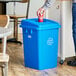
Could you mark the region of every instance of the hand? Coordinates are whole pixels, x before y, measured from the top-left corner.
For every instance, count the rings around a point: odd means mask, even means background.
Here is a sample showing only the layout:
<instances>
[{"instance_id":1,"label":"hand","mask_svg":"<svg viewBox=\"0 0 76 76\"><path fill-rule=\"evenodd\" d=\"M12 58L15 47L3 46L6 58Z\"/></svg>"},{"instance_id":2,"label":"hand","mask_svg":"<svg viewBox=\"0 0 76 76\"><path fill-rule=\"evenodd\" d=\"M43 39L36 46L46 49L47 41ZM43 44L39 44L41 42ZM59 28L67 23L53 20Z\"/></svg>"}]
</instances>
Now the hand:
<instances>
[{"instance_id":1,"label":"hand","mask_svg":"<svg viewBox=\"0 0 76 76\"><path fill-rule=\"evenodd\" d=\"M43 17L44 16L45 10L44 8L39 8L37 12L37 16L39 17Z\"/></svg>"}]
</instances>

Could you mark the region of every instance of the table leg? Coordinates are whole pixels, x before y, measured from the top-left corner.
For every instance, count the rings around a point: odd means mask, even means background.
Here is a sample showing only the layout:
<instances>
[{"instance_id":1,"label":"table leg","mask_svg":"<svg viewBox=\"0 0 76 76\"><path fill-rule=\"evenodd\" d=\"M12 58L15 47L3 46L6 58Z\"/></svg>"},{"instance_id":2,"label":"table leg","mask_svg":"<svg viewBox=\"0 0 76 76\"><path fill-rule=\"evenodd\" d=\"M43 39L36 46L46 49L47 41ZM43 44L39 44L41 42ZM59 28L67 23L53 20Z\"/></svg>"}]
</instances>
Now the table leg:
<instances>
[{"instance_id":1,"label":"table leg","mask_svg":"<svg viewBox=\"0 0 76 76\"><path fill-rule=\"evenodd\" d=\"M14 20L14 30L13 35L15 39L15 18Z\"/></svg>"},{"instance_id":2,"label":"table leg","mask_svg":"<svg viewBox=\"0 0 76 76\"><path fill-rule=\"evenodd\" d=\"M15 37L17 42L18 40L18 20L19 19L15 18L14 27L14 39Z\"/></svg>"}]
</instances>

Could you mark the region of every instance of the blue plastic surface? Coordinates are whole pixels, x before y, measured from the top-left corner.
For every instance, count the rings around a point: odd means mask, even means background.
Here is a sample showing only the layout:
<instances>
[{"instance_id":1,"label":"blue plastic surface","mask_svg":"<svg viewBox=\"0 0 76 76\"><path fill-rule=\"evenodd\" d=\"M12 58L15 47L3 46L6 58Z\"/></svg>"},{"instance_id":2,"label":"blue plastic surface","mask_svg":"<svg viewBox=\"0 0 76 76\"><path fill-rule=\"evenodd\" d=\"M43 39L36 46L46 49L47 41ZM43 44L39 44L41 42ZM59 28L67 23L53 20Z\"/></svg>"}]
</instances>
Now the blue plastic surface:
<instances>
[{"instance_id":1,"label":"blue plastic surface","mask_svg":"<svg viewBox=\"0 0 76 76\"><path fill-rule=\"evenodd\" d=\"M34 29L41 30L45 29L43 30L48 29L59 28L61 26L56 22L48 19L44 19L44 22L38 22L38 19L34 18L36 19L30 19L22 20L21 23L21 27L25 28L29 28Z\"/></svg>"},{"instance_id":2,"label":"blue plastic surface","mask_svg":"<svg viewBox=\"0 0 76 76\"><path fill-rule=\"evenodd\" d=\"M60 26L58 23L50 20L45 19L45 22L41 23L37 22L38 19L28 19L26 20L22 20L21 25L21 26L23 30L23 36L24 52L24 62L26 67L28 67L39 70L49 69L57 67L57 63L58 51L58 34Z\"/></svg>"}]
</instances>

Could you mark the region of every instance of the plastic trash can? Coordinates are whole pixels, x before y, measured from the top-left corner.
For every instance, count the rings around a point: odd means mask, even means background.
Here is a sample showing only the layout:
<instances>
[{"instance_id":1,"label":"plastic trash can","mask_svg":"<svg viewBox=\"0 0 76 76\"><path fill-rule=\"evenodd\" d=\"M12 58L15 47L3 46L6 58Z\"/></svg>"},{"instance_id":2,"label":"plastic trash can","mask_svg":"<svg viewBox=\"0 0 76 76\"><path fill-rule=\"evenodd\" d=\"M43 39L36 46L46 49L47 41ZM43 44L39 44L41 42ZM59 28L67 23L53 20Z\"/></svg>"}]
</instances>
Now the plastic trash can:
<instances>
[{"instance_id":1,"label":"plastic trash can","mask_svg":"<svg viewBox=\"0 0 76 76\"><path fill-rule=\"evenodd\" d=\"M58 51L58 34L60 26L58 23L47 19L44 19L44 22L38 22L38 19L34 18L36 19L29 19L23 20L21 21L21 25L23 32L23 37L24 53L24 60L25 66L33 69L41 70L53 68L57 67L57 63Z\"/></svg>"}]
</instances>

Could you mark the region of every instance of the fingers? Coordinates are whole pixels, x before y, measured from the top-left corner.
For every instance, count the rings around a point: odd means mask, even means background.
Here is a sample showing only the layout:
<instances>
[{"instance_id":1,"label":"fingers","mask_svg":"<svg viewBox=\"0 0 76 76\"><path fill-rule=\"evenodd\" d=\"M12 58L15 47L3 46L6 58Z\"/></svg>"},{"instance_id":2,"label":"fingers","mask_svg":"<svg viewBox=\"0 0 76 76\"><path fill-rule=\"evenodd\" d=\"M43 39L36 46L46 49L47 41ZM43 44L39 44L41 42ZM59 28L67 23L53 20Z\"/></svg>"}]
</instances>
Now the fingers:
<instances>
[{"instance_id":1,"label":"fingers","mask_svg":"<svg viewBox=\"0 0 76 76\"><path fill-rule=\"evenodd\" d=\"M43 8L39 8L37 12L37 16L43 16L45 11Z\"/></svg>"},{"instance_id":2,"label":"fingers","mask_svg":"<svg viewBox=\"0 0 76 76\"><path fill-rule=\"evenodd\" d=\"M41 11L41 8L39 8L37 12L37 15L38 17Z\"/></svg>"}]
</instances>

